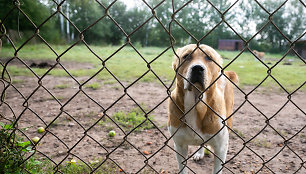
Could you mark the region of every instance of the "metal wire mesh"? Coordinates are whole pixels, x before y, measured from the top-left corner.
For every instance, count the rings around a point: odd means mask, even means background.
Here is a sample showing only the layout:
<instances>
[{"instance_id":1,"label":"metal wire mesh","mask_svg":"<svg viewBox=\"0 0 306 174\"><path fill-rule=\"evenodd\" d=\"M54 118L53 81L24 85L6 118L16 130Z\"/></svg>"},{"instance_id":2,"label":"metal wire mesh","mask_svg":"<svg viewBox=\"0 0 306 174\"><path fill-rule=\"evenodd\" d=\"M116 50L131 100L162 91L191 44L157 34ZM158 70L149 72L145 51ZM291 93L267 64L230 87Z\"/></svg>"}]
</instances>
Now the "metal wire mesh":
<instances>
[{"instance_id":1,"label":"metal wire mesh","mask_svg":"<svg viewBox=\"0 0 306 174\"><path fill-rule=\"evenodd\" d=\"M183 75L177 72L171 84L167 85L157 74L151 67L152 63L159 59L166 51L171 50L178 57L175 50L176 42L171 28L174 24L180 26L194 41L199 46L200 42L204 39L220 25L223 24L230 28L244 43L243 50L224 67L222 67L215 62L221 69L221 74L210 86L214 84L221 76L225 76L244 96L244 100L236 109L230 117L236 114L242 106L248 103L263 116L265 126L260 130L250 139L246 139L233 129L227 126L225 122L230 118L224 119L215 112L223 121L223 126L216 134L224 128L229 128L243 143L240 150L223 164L223 171L234 173L230 167L233 160L239 156L244 150L249 150L260 159L261 165L255 173L260 173L264 171L275 173L267 164L287 147L300 161L300 166L292 173L297 173L305 169L305 156L296 152L290 145L290 141L297 136L305 129L305 125L290 138L285 137L269 122L289 103L293 104L305 117L305 112L291 99L292 95L301 89L305 84L305 82L292 92L287 91L286 89L271 73L274 68L282 62L287 55L292 51L305 65L305 60L300 56L294 48L295 43L306 34L304 33L294 41L286 37L273 21L273 15L288 2L285 1L271 13L259 2L255 1L268 15L265 25L250 38L246 39L240 35L224 17L239 1L238 0L229 7L223 12L208 0L206 1L220 14L220 21L207 33L199 39L193 36L179 21L175 16L193 0L189 1L179 8L175 8L175 1L172 1L172 16L167 27L164 26L156 14L156 9L163 5L165 0L161 1L154 6L150 6L145 0L143 0L144 5L151 10L152 15L130 33L126 33L120 24L110 15L109 11L117 1L112 2L107 6L103 5L100 1L96 0L100 8L105 11L104 15L83 30L80 30L65 14L62 10L65 0L59 2L54 0L57 10L40 24L36 25L28 15L22 9L18 0L11 0L14 6L6 16L0 20L1 32L0 39L6 39L14 50L14 55L5 62L1 62L2 71L1 80L3 90L1 93L1 105L7 106L13 115L13 119L8 119L7 115L2 115L1 118L9 121L13 123L13 132L18 132L32 142L34 152L26 158L23 162L27 161L36 154L41 154L55 165L52 171L62 173L59 166L63 164L67 158L72 156L83 162L89 169L92 174L103 165L109 161L119 168L120 172L127 173L123 167L110 156L127 143L143 157L143 167L139 168L137 172L143 172L145 168L148 168L156 173L160 173L150 161L152 159L165 148L170 148L174 153L178 153L169 142L173 137L165 134L157 124L147 116L167 100L173 100L170 94L177 75L187 80ZM84 39L84 33L106 17L115 24L127 40L121 47L108 57L104 59L98 56ZM250 51L262 65L266 68L267 72L266 77L257 85L247 93L228 78L223 72L240 57L239 56L246 51ZM274 29L278 31L290 45L289 50L273 66L269 66L250 49L249 44L268 24L273 25ZM42 135L38 143L43 140L47 139L46 135L51 135L56 138L59 143L65 146L66 152L61 161L57 162L39 150L23 130L17 126L25 112L30 112L43 122L46 128L46 132ZM148 23L151 19L155 19L169 36L169 46L152 60L148 62L145 58L132 43L131 38L134 34ZM145 63L147 67L146 72L131 83L127 84L119 80L112 71L108 68L107 63L114 55L129 45L141 58ZM82 81L73 76L62 62L61 57L68 52L79 43L84 44L92 54L101 61L102 67L89 78ZM63 52L60 55L40 34L41 27L56 15L62 15L78 33L79 39ZM272 116L266 115L254 104L249 100L249 96L263 84L267 78L271 78L287 93L287 100L281 108ZM19 53L34 37L38 37L56 56L55 63L42 75L37 75L25 61L19 57ZM160 102L149 111L145 110L141 104L134 99L128 91L148 73L152 73L162 85L167 93ZM106 107L102 104L98 102L84 90L84 86L103 71L107 71L116 81L122 88L123 94L116 99L113 103ZM129 131L124 131L114 118L109 115L109 110L120 101L124 97L128 98L138 107L144 112L145 120L140 124ZM129 136L132 135L145 121L149 121L165 139L162 146L158 148L155 152L148 156L141 151L129 140ZM44 85L44 81L49 73L56 67L61 67L76 84L78 88L74 95L63 103ZM65 110L65 106L70 105L78 94L83 94L91 101L100 107L102 111L99 119L86 126ZM21 45L17 47L8 34L3 26L4 26L9 15L17 9L32 25L35 29L34 34ZM283 145L281 149L270 159L265 159L249 145L251 141L264 132L266 128L271 128L281 137ZM89 134L100 121L105 118L109 119L118 128L124 133L121 143L111 150L103 145L93 136ZM12 83L12 79L10 73L7 68L14 59L18 61L31 71L37 84L30 94L26 96ZM67 114L69 118L78 124L83 135L71 146L67 145L63 139L49 130L49 127L59 119L63 114ZM35 109L31 108L31 99L41 88L54 99L59 107L59 112L50 123L45 122L43 117L36 113ZM74 148L87 139L90 139L106 151L105 158L94 167L87 161L83 159L73 152ZM10 87L23 98L22 104L23 108L20 113L15 113L10 103L6 101L6 92ZM200 148L184 160L185 165ZM184 116L193 108L186 112L181 110L184 114L180 119L184 125ZM190 172L195 173L192 168L186 165ZM197 102L202 102L211 109L202 99ZM211 139L203 140L203 145ZM306 7L303 1L300 1L301 5ZM187 124L188 127L193 130L191 126ZM23 170L30 173L27 169ZM201 49L204 54L208 55ZM213 152L211 153L218 158Z\"/></svg>"}]
</instances>

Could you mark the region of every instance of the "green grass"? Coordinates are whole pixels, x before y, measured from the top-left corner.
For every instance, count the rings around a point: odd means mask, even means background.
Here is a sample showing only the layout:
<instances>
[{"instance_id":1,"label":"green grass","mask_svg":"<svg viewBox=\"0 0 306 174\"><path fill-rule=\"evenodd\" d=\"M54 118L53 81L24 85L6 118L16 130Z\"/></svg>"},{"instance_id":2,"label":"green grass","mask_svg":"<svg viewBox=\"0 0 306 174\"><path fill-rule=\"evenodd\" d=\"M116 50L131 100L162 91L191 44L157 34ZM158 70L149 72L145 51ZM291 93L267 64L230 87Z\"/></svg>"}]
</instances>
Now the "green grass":
<instances>
[{"instance_id":1,"label":"green grass","mask_svg":"<svg viewBox=\"0 0 306 174\"><path fill-rule=\"evenodd\" d=\"M251 86L257 85L263 80L264 80L267 75L268 68L258 61L255 61L250 53L243 53L239 58L230 65L226 69L235 71L239 76L240 86L246 86L244 85ZM291 56L287 57L289 58L285 58L285 61L289 59L293 59L293 65L287 66L289 65L283 65L284 61L279 64L271 70L271 74L278 82L284 86L286 90L292 91L305 82L306 73L305 69L305 65L302 61L295 58ZM263 86L271 88L276 88L274 87L280 88L276 81L269 75L262 85ZM279 59L283 56L279 54L267 54L265 58L279 58ZM266 62L271 62L272 64L267 66L272 67L277 61L272 61L266 60ZM231 60L225 60L223 65L227 65ZM222 51L221 54L225 54Z\"/></svg>"},{"instance_id":2,"label":"green grass","mask_svg":"<svg viewBox=\"0 0 306 174\"><path fill-rule=\"evenodd\" d=\"M254 139L254 145L258 147L269 148L271 148L272 144L266 139L262 139L260 140L256 139L255 141Z\"/></svg>"},{"instance_id":3,"label":"green grass","mask_svg":"<svg viewBox=\"0 0 306 174\"><path fill-rule=\"evenodd\" d=\"M69 85L65 84L60 84L53 87L56 89L65 89L69 87Z\"/></svg>"},{"instance_id":4,"label":"green grass","mask_svg":"<svg viewBox=\"0 0 306 174\"><path fill-rule=\"evenodd\" d=\"M128 112L121 111L113 113L112 118L115 122L121 126L125 131L129 131L135 128L135 132L154 128L154 125L148 120L154 121L154 116L152 115L148 115L148 119L147 121L144 112L139 108L135 108ZM114 125L108 124L112 122L111 121L107 119L108 120L100 121L98 124L102 126L107 128L107 131L112 130ZM146 107L142 105L142 109L143 107L146 111ZM141 125L138 127L136 126Z\"/></svg>"},{"instance_id":5,"label":"green grass","mask_svg":"<svg viewBox=\"0 0 306 174\"><path fill-rule=\"evenodd\" d=\"M90 113L85 113L84 116L88 117L92 117L96 115L99 115L93 111L88 112Z\"/></svg>"},{"instance_id":6,"label":"green grass","mask_svg":"<svg viewBox=\"0 0 306 174\"><path fill-rule=\"evenodd\" d=\"M31 157L24 162L23 161L26 157L33 154L35 152L32 149L33 146L30 141L24 141L23 138L13 132L13 136L9 136L12 132L13 128L11 124L6 124L0 121L0 165L0 173L10 174L8 173L17 174L26 173L45 174L49 174L54 173L57 168L61 173L70 174L81 174L90 173L91 169L85 164L78 159L74 164L70 159L65 161L56 168L54 163L44 157L40 157L36 154ZM121 171L115 164L108 160L97 169L94 173L103 174L109 174L118 173ZM97 160L90 163L91 167L95 168L99 166L101 161ZM25 168L28 172L25 171Z\"/></svg>"},{"instance_id":7,"label":"green grass","mask_svg":"<svg viewBox=\"0 0 306 174\"><path fill-rule=\"evenodd\" d=\"M125 47L105 62L107 69L121 81L125 81L132 82L148 71L147 64L131 47ZM237 60L227 67L226 70L232 70L236 72L240 79L240 86L253 86L259 84L267 75L268 68L263 65L258 61L256 61L251 53L245 52L239 56ZM285 60L272 69L271 73L285 88L292 91L305 82L306 73L305 68L305 63L293 56L286 56ZM91 76L103 68L101 61L95 56L84 46L75 46L61 57L61 61L72 61L81 63L85 62L94 64L95 68L89 69L68 69L69 73L76 77ZM173 56L172 50L168 50L155 61L150 64L151 69L164 81L171 81L174 76L174 72L171 67ZM36 59L55 60L56 56L45 45L27 45L18 52L18 56L22 59ZM138 50L147 62L149 62L158 56L166 48L149 47L144 48L139 48ZM117 50L120 46L108 46L104 47L96 46L91 46L92 49L101 59L105 60ZM7 68L12 76L33 76L32 72L24 67L18 67L10 64ZM225 66L240 53L237 51L217 51L225 58L223 66ZM105 84L117 83L107 70L104 68L97 76L97 78L105 80ZM281 58L283 54L272 54L266 53L265 60L266 62L270 62L273 64L267 66L273 66L277 60ZM57 68L50 71L48 75L59 77L67 77L70 75L61 68ZM157 81L157 79L152 72L148 72L140 81L145 82L150 82ZM5 46L0 53L0 57L13 57L13 50ZM279 88L279 85L270 77L261 85L263 86L275 88ZM32 68L32 69L37 75L41 76L47 72L47 69ZM57 52L59 54L69 47L56 45L54 48ZM290 59L293 59L293 65L284 65L282 64ZM0 67L1 72L4 67Z\"/></svg>"},{"instance_id":8,"label":"green grass","mask_svg":"<svg viewBox=\"0 0 306 174\"><path fill-rule=\"evenodd\" d=\"M25 168L32 173L39 174L51 174L55 172L53 169L55 166L53 163L45 158L44 159L40 159L35 157L31 157L26 163ZM81 161L77 161L76 163L72 163L69 161L67 161L60 165L58 169L63 173L68 174L83 174L90 173L91 171L89 167ZM100 174L109 174L118 173L120 170L116 165L110 162L106 161L105 163L98 168L95 172L95 173ZM98 167L99 163L100 162L96 162L90 164L92 168Z\"/></svg>"},{"instance_id":9,"label":"green grass","mask_svg":"<svg viewBox=\"0 0 306 174\"><path fill-rule=\"evenodd\" d=\"M114 121L123 127L127 130L131 130L133 129L141 123L141 126L137 128L136 127L136 131L151 129L154 127L149 121L146 121L145 120L145 118L144 113L140 112L133 111L129 113L119 112L117 112L113 115L114 119ZM153 120L153 116L151 116L147 117L151 120ZM142 123L143 121L145 121L143 124Z\"/></svg>"},{"instance_id":10,"label":"green grass","mask_svg":"<svg viewBox=\"0 0 306 174\"><path fill-rule=\"evenodd\" d=\"M238 134L241 138L245 138L246 137L244 133L236 128L232 128L234 132ZM234 136L236 136L235 134ZM234 134L234 133L233 132L233 134Z\"/></svg>"},{"instance_id":11,"label":"green grass","mask_svg":"<svg viewBox=\"0 0 306 174\"><path fill-rule=\"evenodd\" d=\"M15 79L11 82L14 84L20 83L24 83L24 80L22 79Z\"/></svg>"},{"instance_id":12,"label":"green grass","mask_svg":"<svg viewBox=\"0 0 306 174\"><path fill-rule=\"evenodd\" d=\"M51 96L47 97L45 97L40 99L41 102L52 100L56 100ZM66 99L66 97L64 96L58 95L60 96L55 96L58 100L62 101Z\"/></svg>"},{"instance_id":13,"label":"green grass","mask_svg":"<svg viewBox=\"0 0 306 174\"><path fill-rule=\"evenodd\" d=\"M31 71L26 68L20 67L14 66L16 65L10 65L12 66L8 66L7 69L10 75L17 76L23 76L34 77L36 73L36 75L41 76L45 74L48 70L49 69L30 68L33 70ZM94 75L95 72L99 70L97 69L86 69L88 70L83 69L77 70L78 69L74 69L69 71L69 73L75 77L90 76ZM57 77L69 77L69 75L65 70L61 69L54 69L50 71L49 71L48 75L51 75ZM0 66L0 71L2 74L3 69L4 68Z\"/></svg>"},{"instance_id":14,"label":"green grass","mask_svg":"<svg viewBox=\"0 0 306 174\"><path fill-rule=\"evenodd\" d=\"M106 80L108 81L104 81L105 86L106 85L109 84L109 85L117 83L117 81L115 80Z\"/></svg>"},{"instance_id":15,"label":"green grass","mask_svg":"<svg viewBox=\"0 0 306 174\"><path fill-rule=\"evenodd\" d=\"M99 83L95 82L94 83L88 84L85 85L86 88L89 88L95 90L99 89L101 86Z\"/></svg>"}]
</instances>

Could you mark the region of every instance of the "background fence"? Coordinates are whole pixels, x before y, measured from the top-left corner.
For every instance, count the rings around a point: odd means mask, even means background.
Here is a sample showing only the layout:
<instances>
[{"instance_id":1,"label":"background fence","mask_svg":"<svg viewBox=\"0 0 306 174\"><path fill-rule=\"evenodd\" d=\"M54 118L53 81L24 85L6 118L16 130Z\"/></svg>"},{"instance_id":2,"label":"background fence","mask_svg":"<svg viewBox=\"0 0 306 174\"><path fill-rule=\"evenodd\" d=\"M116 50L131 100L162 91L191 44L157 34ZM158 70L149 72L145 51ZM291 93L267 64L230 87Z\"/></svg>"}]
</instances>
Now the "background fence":
<instances>
[{"instance_id":1,"label":"background fence","mask_svg":"<svg viewBox=\"0 0 306 174\"><path fill-rule=\"evenodd\" d=\"M208 0L204 2L217 12L219 21L206 33L202 33L202 37L197 37L182 25L182 21L176 17L194 1L186 1L178 6L175 1L162 1L153 3L143 0L142 5L151 11L150 16L146 19L131 32L126 32L125 27L116 21L110 12L117 1L106 3L95 0L96 6L105 12L96 21L80 30L63 10L63 6L69 3L65 1L50 1L56 9L51 15L39 23L35 23L23 10L23 1L14 0L6 3L12 3L12 7L5 16L0 16L1 33L0 38L14 52L5 59L1 59L1 108L2 131L8 130L8 136L1 142L7 142L7 146L19 152L21 159L13 165L21 166L22 172L35 173L37 165L32 163L42 164L41 159L49 162L53 172L69 173L68 165L73 166L75 162L70 159L77 159L82 165L82 170L89 172L112 172L175 173L166 168L160 169L161 164L156 164L156 157L161 154L169 155L163 150L168 149L172 155L169 159L175 161L172 138L163 127L149 116L164 105L167 100L171 100L170 93L173 88L176 76L183 76L177 72L171 82L166 82L151 66L169 51L175 55L178 42L172 29L174 25L189 36L189 42L199 44L219 27L223 25L229 28L239 40L243 40L243 49L222 68L222 72L234 64L244 52L250 52L255 58L257 63L263 65L267 73L264 78L247 92L239 86L234 85L239 94L240 100L236 106L233 115L235 124L236 119L235 115L247 104L251 105L260 115L262 127L248 139L236 129L231 129L232 135L241 146L236 152L227 157L227 161L223 165L223 171L229 173L245 172L232 166L246 165L233 162L247 151L258 159L257 165L252 172L257 173L279 173L270 163L278 163L275 159L279 159L279 154L286 150L294 160L294 166L282 172L305 173L305 147L305 129L305 111L291 96L303 94L298 92L305 86L305 78L301 79L302 83L290 91L271 73L285 60L288 55L293 53L298 60L305 66L305 61L295 50L295 44L305 36L305 27L299 36L292 40L286 36L275 22L273 16L290 2L285 1L272 11L267 10L258 0L253 3L265 11L266 15L265 23L251 37L247 38L241 35L240 31L236 31L234 26L228 22L226 16L241 1L234 1L225 9L219 9L216 4ZM109 55L102 57L87 43L85 33L106 18L119 29L125 40L123 44ZM264 30L271 25L275 31L288 43L288 50L272 65L255 55L249 44ZM134 44L133 37L152 20L157 21L156 25L160 26L163 32L167 34L167 44L162 51L149 60ZM140 76L128 82L117 77L115 72L108 66L115 55L127 47L137 54L143 62L147 69ZM60 52L42 36L41 30L54 16L62 16L76 32L75 38L67 49ZM62 61L62 57L69 53L79 44L84 44L89 51L99 60L98 70L92 73L90 77L79 78L70 71L72 66ZM267 114L254 104L250 98L268 78L273 79L286 95L286 101L282 102L281 106L271 114ZM94 91L88 91L86 86L102 73L107 72L115 81L111 83L119 84L120 95L110 101L97 99ZM52 62L36 64L29 64L20 54L34 38L38 38L55 56ZM15 43L8 32L10 28L6 28L10 16L18 13L33 27L33 34L20 44ZM289 135L285 135L279 128L274 125L276 117L289 104L294 106L294 110L299 112L299 119L302 126ZM136 125L125 130L125 125L118 121L118 117L112 115L114 107L124 99L128 99L138 110L134 112L142 120ZM153 75L161 85L161 99L148 109L137 99L135 99L134 94L143 90L153 97L160 94L149 93L152 89L150 85L138 86L142 79L149 74ZM265 133L268 129L273 130L275 136L280 137L277 151L271 157L264 157L261 152L256 151L251 144L258 137ZM59 67L66 73L66 78L75 85L71 96L64 100L54 94L54 90L50 90L49 84L61 79L51 78L50 74ZM161 143L151 152L141 150L134 142L145 137L137 137L137 131L148 124L158 136L159 135ZM126 151L119 150L126 146L131 146L127 151L135 151L140 157L134 162L142 164L132 171L131 171L111 156L119 152L123 155ZM97 119L86 119L80 120L66 108L72 105L89 106L87 112L91 114L89 102L101 111ZM97 127L102 124L111 124L122 135L117 137L117 141L107 138L108 143L103 143L96 137L107 137L102 133L97 131ZM18 75L8 68L17 62L30 72L32 78L26 78L27 91L21 86L14 84L15 77L24 75L22 70ZM40 135L38 142L34 142L32 138L33 133L28 133L26 129L19 126L26 123L28 127L35 127L33 120L26 120L29 118L39 120L45 129L44 133ZM84 158L74 150L90 141L96 147L90 150L91 145L85 147L94 154L98 154L102 150L101 159L94 161L88 157ZM156 11L167 3L171 3L171 17L165 26ZM77 126L76 132L58 134L54 133L57 128L53 124L62 124L69 127ZM40 150L41 146L46 146L51 149L63 146L63 151L59 152L62 157L54 156ZM54 101L49 103L39 100L44 105L40 105L34 100L42 94L46 94ZM49 114L49 105L56 105L57 113L50 113L56 115L47 121L45 114ZM298 136L300 146L297 152L292 144ZM145 132L148 136L147 145L154 143L150 138L152 129ZM72 143L66 144L67 137L76 138L73 134L79 135ZM45 67L46 71L40 74L32 68ZM197 148L186 160L190 165L193 155L201 148ZM299 7L305 10L305 3L297 0ZM63 115L73 123L62 123ZM193 168L187 165L190 172L196 173ZM80 95L84 96L83 100L75 99ZM165 117L166 113L162 115L155 115L155 117ZM105 87L104 94L110 92ZM13 156L14 152L5 157ZM206 163L207 167L213 163ZM264 146L264 142L258 142ZM14 157L17 161L20 157ZM10 125L5 127L4 123ZM1 148L1 153L5 156Z\"/></svg>"}]
</instances>

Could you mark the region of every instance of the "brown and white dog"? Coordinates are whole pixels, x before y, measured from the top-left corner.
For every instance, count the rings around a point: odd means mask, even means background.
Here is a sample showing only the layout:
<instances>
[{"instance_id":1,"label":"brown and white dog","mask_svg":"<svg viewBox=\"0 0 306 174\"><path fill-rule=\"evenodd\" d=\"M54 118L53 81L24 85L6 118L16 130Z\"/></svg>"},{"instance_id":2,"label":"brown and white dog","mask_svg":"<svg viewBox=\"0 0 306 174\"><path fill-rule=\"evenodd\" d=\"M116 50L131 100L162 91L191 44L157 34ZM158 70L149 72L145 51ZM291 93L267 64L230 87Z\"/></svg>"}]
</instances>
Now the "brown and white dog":
<instances>
[{"instance_id":1,"label":"brown and white dog","mask_svg":"<svg viewBox=\"0 0 306 174\"><path fill-rule=\"evenodd\" d=\"M222 67L222 58L214 49L206 45L200 45L201 51L195 44L191 44L177 50L178 57L174 55L173 68L181 75L177 75L176 83L176 87L172 92L169 100L168 121L168 129L173 138L175 146L176 154L180 173L187 174L187 169L183 163L187 157L188 151L188 145L202 145L204 141L210 140L206 143L211 146L218 157L215 157L213 173L221 173L222 163L225 162L228 146L229 132L225 124L231 128L232 122L232 117L228 118L224 124L224 120L233 113L233 109L234 99L233 84L222 75L213 85L212 83L221 74L220 67L215 64L217 63ZM225 75L234 82L238 84L238 77L235 72L229 71L225 71ZM201 148L194 156L194 160L199 160L203 158L205 149ZM211 83L212 85L202 95L200 95ZM203 101L214 110L213 111L206 106ZM186 113L182 120L179 119ZM201 96L203 100L199 102ZM211 60L212 58L216 63ZM219 116L214 113L215 111ZM188 126L192 128L191 130ZM197 132L196 134L193 130Z\"/></svg>"}]
</instances>

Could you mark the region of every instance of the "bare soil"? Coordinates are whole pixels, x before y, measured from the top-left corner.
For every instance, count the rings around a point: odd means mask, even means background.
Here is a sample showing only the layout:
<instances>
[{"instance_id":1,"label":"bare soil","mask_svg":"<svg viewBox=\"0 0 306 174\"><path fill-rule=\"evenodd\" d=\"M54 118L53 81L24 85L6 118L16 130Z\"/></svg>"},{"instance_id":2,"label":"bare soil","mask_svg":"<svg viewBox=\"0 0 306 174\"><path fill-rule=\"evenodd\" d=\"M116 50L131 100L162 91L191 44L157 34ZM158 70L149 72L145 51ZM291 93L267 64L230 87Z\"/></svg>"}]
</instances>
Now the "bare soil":
<instances>
[{"instance_id":1,"label":"bare soil","mask_svg":"<svg viewBox=\"0 0 306 174\"><path fill-rule=\"evenodd\" d=\"M150 173L150 166L160 173L174 173L178 172L172 140L168 141L169 135L167 128L167 89L158 83L136 83L124 92L124 88L117 83L112 84L96 79L89 81L101 83L101 88L95 90L83 87L81 92L77 83L71 79L47 76L42 81L42 87L38 83L38 79L27 77L17 77L13 80L19 79L14 86L7 89L6 100L0 107L1 114L11 120L14 115L19 118L18 124L20 136L31 138L35 136L42 137L40 144L37 148L37 154L42 153L57 163L74 158L89 163L100 162L109 157L108 162L114 162L128 173L135 173L144 168L141 173ZM306 139L305 124L306 94L302 92L297 92L292 95L289 102L286 94L278 90L259 88L246 97L236 88L235 93L235 110L238 109L234 116L233 129L236 133L231 132L227 157L228 162L225 166L229 169L223 169L224 173L255 173L260 170L260 173L293 173L299 169L298 173L302 174L306 172L305 166L301 168L301 163L306 161ZM100 124L99 120L106 120L115 112L122 111L129 112L138 105L144 106L149 110L155 109L149 114L154 115L153 123L157 128L146 130L130 132L118 128L116 124L110 121ZM191 157L188 161L188 166L194 173L210 173L213 166L213 155L211 154L200 161L194 162ZM46 126L52 123L45 134L37 134L37 127ZM116 136L112 138L108 137L109 130L116 130ZM194 153L199 147L189 147L189 156ZM60 84L67 84L68 88L60 89L55 87ZM243 92L248 93L254 87L244 87ZM0 90L3 91L3 85L1 85ZM83 82L88 78L83 77ZM130 83L123 83L127 86ZM52 97L57 97L58 101Z\"/></svg>"}]
</instances>

